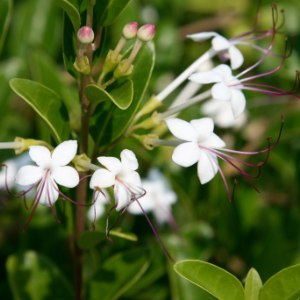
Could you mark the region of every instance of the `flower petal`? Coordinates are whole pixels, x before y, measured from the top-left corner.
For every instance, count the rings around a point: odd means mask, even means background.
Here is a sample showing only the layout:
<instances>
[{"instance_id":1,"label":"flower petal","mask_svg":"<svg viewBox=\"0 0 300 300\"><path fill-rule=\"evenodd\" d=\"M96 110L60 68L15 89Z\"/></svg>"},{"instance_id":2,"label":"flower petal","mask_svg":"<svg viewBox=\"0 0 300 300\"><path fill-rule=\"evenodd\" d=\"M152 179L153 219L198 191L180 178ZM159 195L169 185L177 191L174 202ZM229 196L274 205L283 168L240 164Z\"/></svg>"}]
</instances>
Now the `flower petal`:
<instances>
[{"instance_id":1,"label":"flower petal","mask_svg":"<svg viewBox=\"0 0 300 300\"><path fill-rule=\"evenodd\" d=\"M231 46L229 49L229 54L231 63L231 67L233 70L237 69L243 64L244 60L244 59L243 55L239 49L234 46Z\"/></svg>"},{"instance_id":2,"label":"flower petal","mask_svg":"<svg viewBox=\"0 0 300 300\"><path fill-rule=\"evenodd\" d=\"M42 146L30 146L29 149L29 154L32 160L39 166L43 168L46 168L50 166L51 164L51 156L50 152L46 147Z\"/></svg>"},{"instance_id":3,"label":"flower petal","mask_svg":"<svg viewBox=\"0 0 300 300\"><path fill-rule=\"evenodd\" d=\"M222 83L216 83L212 88L212 97L217 100L228 101L231 99L232 95L231 89L225 84L221 82Z\"/></svg>"},{"instance_id":4,"label":"flower petal","mask_svg":"<svg viewBox=\"0 0 300 300\"><path fill-rule=\"evenodd\" d=\"M201 153L201 151L198 146L197 143L193 142L188 142L180 145L175 148L172 157L173 161L178 164L184 167L188 167L194 164L199 160Z\"/></svg>"},{"instance_id":5,"label":"flower petal","mask_svg":"<svg viewBox=\"0 0 300 300\"><path fill-rule=\"evenodd\" d=\"M114 189L114 197L117 204L116 211L120 211L123 208L130 202L131 198L131 196L129 192L121 183L117 182L116 183Z\"/></svg>"},{"instance_id":6,"label":"flower petal","mask_svg":"<svg viewBox=\"0 0 300 300\"><path fill-rule=\"evenodd\" d=\"M209 138L199 144L201 145L210 148L221 148L226 146L225 142L219 137L214 133L212 133Z\"/></svg>"},{"instance_id":7,"label":"flower petal","mask_svg":"<svg viewBox=\"0 0 300 300\"><path fill-rule=\"evenodd\" d=\"M95 189L95 187L104 188L110 187L111 186L115 184L115 174L105 169L103 169L101 168L94 172L94 173L90 181L90 187L91 189Z\"/></svg>"},{"instance_id":8,"label":"flower petal","mask_svg":"<svg viewBox=\"0 0 300 300\"><path fill-rule=\"evenodd\" d=\"M198 33L192 34L185 36L188 38L192 39L192 40L197 42L199 41L203 41L213 37L219 36L220 35L215 32L202 32Z\"/></svg>"},{"instance_id":9,"label":"flower petal","mask_svg":"<svg viewBox=\"0 0 300 300\"><path fill-rule=\"evenodd\" d=\"M15 177L18 184L26 186L27 185L31 185L36 183L40 180L41 180L45 173L45 172L41 167L35 166L23 166L18 172Z\"/></svg>"},{"instance_id":10,"label":"flower petal","mask_svg":"<svg viewBox=\"0 0 300 300\"><path fill-rule=\"evenodd\" d=\"M61 167L55 168L55 169L52 174L52 178L60 185L70 188L73 188L79 184L79 175L77 171L73 168L68 166L63 166L65 167Z\"/></svg>"},{"instance_id":11,"label":"flower petal","mask_svg":"<svg viewBox=\"0 0 300 300\"><path fill-rule=\"evenodd\" d=\"M136 170L138 167L138 163L137 159L135 155L131 150L126 149L122 151L120 157L121 155L121 161L123 165L124 165L127 170L132 171Z\"/></svg>"},{"instance_id":12,"label":"flower petal","mask_svg":"<svg viewBox=\"0 0 300 300\"><path fill-rule=\"evenodd\" d=\"M122 181L126 183L132 184L134 186L138 188L140 188L142 186L140 176L137 172L133 171L125 174L119 177L118 178Z\"/></svg>"},{"instance_id":13,"label":"flower petal","mask_svg":"<svg viewBox=\"0 0 300 300\"><path fill-rule=\"evenodd\" d=\"M175 118L171 119L166 120L167 125L172 134L176 137L183 140L190 141L196 141L197 139L197 133L194 127L189 123L183 120Z\"/></svg>"},{"instance_id":14,"label":"flower petal","mask_svg":"<svg viewBox=\"0 0 300 300\"><path fill-rule=\"evenodd\" d=\"M231 46L231 44L227 39L222 36L217 36L212 39L212 48L216 51L223 51L227 49Z\"/></svg>"},{"instance_id":15,"label":"flower petal","mask_svg":"<svg viewBox=\"0 0 300 300\"><path fill-rule=\"evenodd\" d=\"M218 171L218 167L216 166L217 160L217 159L214 154L208 153L206 151L202 151L201 156L199 160L197 168L198 174L201 184L204 184L208 182L215 176Z\"/></svg>"},{"instance_id":16,"label":"flower petal","mask_svg":"<svg viewBox=\"0 0 300 300\"><path fill-rule=\"evenodd\" d=\"M227 65L226 64L222 64L220 65L219 65L212 70L213 71L217 74L221 76L223 79L227 77L228 79L228 77L232 77L232 72L231 68Z\"/></svg>"},{"instance_id":17,"label":"flower petal","mask_svg":"<svg viewBox=\"0 0 300 300\"><path fill-rule=\"evenodd\" d=\"M208 115L214 115L218 112L219 108L220 102L221 101L213 99L209 99L209 100L202 104L202 107L201 105L200 110L203 114ZM225 102L221 102L222 103L227 103Z\"/></svg>"},{"instance_id":18,"label":"flower petal","mask_svg":"<svg viewBox=\"0 0 300 300\"><path fill-rule=\"evenodd\" d=\"M198 137L197 141L199 142L204 141L213 133L214 127L214 123L212 119L210 118L200 118L202 119L193 120L190 122L192 126L196 129L197 133L197 137Z\"/></svg>"},{"instance_id":19,"label":"flower petal","mask_svg":"<svg viewBox=\"0 0 300 300\"><path fill-rule=\"evenodd\" d=\"M117 174L122 170L123 166L119 159L118 159L114 157L106 157L102 156L104 157L99 157L97 158L100 163L104 166L110 171L116 175Z\"/></svg>"},{"instance_id":20,"label":"flower petal","mask_svg":"<svg viewBox=\"0 0 300 300\"><path fill-rule=\"evenodd\" d=\"M194 82L200 83L202 84L206 84L220 82L222 81L222 76L221 76L212 70L208 71L198 72L192 74L188 79Z\"/></svg>"},{"instance_id":21,"label":"flower petal","mask_svg":"<svg viewBox=\"0 0 300 300\"><path fill-rule=\"evenodd\" d=\"M234 116L236 118L242 114L245 109L246 105L246 100L244 95L242 91L235 89L231 89L232 93L231 103Z\"/></svg>"},{"instance_id":22,"label":"flower petal","mask_svg":"<svg viewBox=\"0 0 300 300\"><path fill-rule=\"evenodd\" d=\"M39 204L50 207L50 205L49 200L50 200L52 205L55 203L58 198L59 194L58 191L57 193L58 188L56 184L51 178L49 175L46 180L45 184L43 188L42 193L39 200ZM42 187L43 182L41 182L39 186L39 188ZM54 187L55 185L55 189Z\"/></svg>"},{"instance_id":23,"label":"flower petal","mask_svg":"<svg viewBox=\"0 0 300 300\"><path fill-rule=\"evenodd\" d=\"M59 166L64 166L70 163L75 156L77 151L77 141L75 140L68 140L70 141L66 141L58 145L54 150L52 154L52 160Z\"/></svg>"}]
</instances>

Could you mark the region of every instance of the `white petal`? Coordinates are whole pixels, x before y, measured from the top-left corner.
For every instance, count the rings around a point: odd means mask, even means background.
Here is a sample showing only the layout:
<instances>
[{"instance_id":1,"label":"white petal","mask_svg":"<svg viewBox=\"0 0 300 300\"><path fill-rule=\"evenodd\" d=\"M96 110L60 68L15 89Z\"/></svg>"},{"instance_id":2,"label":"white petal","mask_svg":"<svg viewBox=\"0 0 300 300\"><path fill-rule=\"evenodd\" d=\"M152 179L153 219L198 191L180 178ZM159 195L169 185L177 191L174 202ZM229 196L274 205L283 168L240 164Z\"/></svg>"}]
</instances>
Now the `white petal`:
<instances>
[{"instance_id":1,"label":"white petal","mask_svg":"<svg viewBox=\"0 0 300 300\"><path fill-rule=\"evenodd\" d=\"M198 140L196 141L200 142L206 140L213 132L214 128L214 124L212 119L210 118L200 118L202 119L193 120L190 122L192 126L196 129L198 138Z\"/></svg>"},{"instance_id":2,"label":"white petal","mask_svg":"<svg viewBox=\"0 0 300 300\"><path fill-rule=\"evenodd\" d=\"M213 99L211 99L204 103L203 103L201 107L200 108L201 112L206 115L212 115L216 114L219 109L219 107L220 101ZM221 102L224 103L226 102Z\"/></svg>"},{"instance_id":3,"label":"white petal","mask_svg":"<svg viewBox=\"0 0 300 300\"><path fill-rule=\"evenodd\" d=\"M94 189L96 187L102 188L106 188L111 186L115 184L115 175L111 172L105 169L98 169L93 175L90 181L90 188Z\"/></svg>"},{"instance_id":4,"label":"white petal","mask_svg":"<svg viewBox=\"0 0 300 300\"><path fill-rule=\"evenodd\" d=\"M131 150L126 149L122 151L120 157L121 155L121 161L123 165L124 165L127 170L132 171L136 170L138 167L138 163L137 159L135 155Z\"/></svg>"},{"instance_id":5,"label":"white petal","mask_svg":"<svg viewBox=\"0 0 300 300\"><path fill-rule=\"evenodd\" d=\"M189 143L184 143L180 145L175 148L172 157L173 161L178 164L185 167L188 167L194 164L199 160L201 153L201 151L198 146L197 143L193 142L187 142Z\"/></svg>"},{"instance_id":6,"label":"white petal","mask_svg":"<svg viewBox=\"0 0 300 300\"><path fill-rule=\"evenodd\" d=\"M172 134L176 137L183 140L190 141L196 141L197 139L197 133L193 126L189 123L183 120L175 118L167 120L166 121L167 125Z\"/></svg>"},{"instance_id":7,"label":"white petal","mask_svg":"<svg viewBox=\"0 0 300 300\"><path fill-rule=\"evenodd\" d=\"M210 38L217 36L220 36L215 32L202 32L198 33L192 34L186 36L186 37L191 39L197 42L198 41L203 41Z\"/></svg>"},{"instance_id":8,"label":"white petal","mask_svg":"<svg viewBox=\"0 0 300 300\"><path fill-rule=\"evenodd\" d=\"M246 105L246 100L244 95L242 91L234 89L230 89L232 90L232 94L231 103L234 116L236 118L242 114L245 109Z\"/></svg>"},{"instance_id":9,"label":"white petal","mask_svg":"<svg viewBox=\"0 0 300 300\"><path fill-rule=\"evenodd\" d=\"M225 38L221 36L217 36L212 39L212 46L215 51L223 51L227 49L231 46L230 42Z\"/></svg>"},{"instance_id":10,"label":"white petal","mask_svg":"<svg viewBox=\"0 0 300 300\"><path fill-rule=\"evenodd\" d=\"M126 183L132 184L134 186L140 188L142 187L140 176L137 172L133 171L133 172L126 173L126 174L119 177L118 178L122 181Z\"/></svg>"},{"instance_id":11,"label":"white petal","mask_svg":"<svg viewBox=\"0 0 300 300\"><path fill-rule=\"evenodd\" d=\"M229 53L231 64L231 68L234 70L238 68L243 64L244 60L244 59L243 55L239 49L234 46L231 46L229 49Z\"/></svg>"},{"instance_id":12,"label":"white petal","mask_svg":"<svg viewBox=\"0 0 300 300\"><path fill-rule=\"evenodd\" d=\"M191 75L188 79L194 82L200 83L202 84L206 84L220 82L222 81L222 76L221 76L212 70L210 71L198 72Z\"/></svg>"},{"instance_id":13,"label":"white petal","mask_svg":"<svg viewBox=\"0 0 300 300\"><path fill-rule=\"evenodd\" d=\"M52 205L55 203L58 198L59 194L58 191L57 193L58 188L56 184L51 178L50 176L49 176L46 181L43 189L42 194L39 201L39 204L50 207L50 205L49 200L50 200ZM39 186L40 186L44 183L42 181ZM54 184L55 188L53 186Z\"/></svg>"},{"instance_id":14,"label":"white petal","mask_svg":"<svg viewBox=\"0 0 300 300\"><path fill-rule=\"evenodd\" d=\"M104 214L105 210L105 204L107 204L107 200L105 198L102 194L103 193L98 193L98 195L95 203L95 207L93 206L89 209L87 215L88 219L92 222L94 221L95 213L95 209L96 211L96 220L98 219Z\"/></svg>"},{"instance_id":15,"label":"white petal","mask_svg":"<svg viewBox=\"0 0 300 300\"><path fill-rule=\"evenodd\" d=\"M216 83L212 88L212 97L217 100L228 101L231 99L232 95L231 89L225 84L221 82L222 83Z\"/></svg>"},{"instance_id":16,"label":"white petal","mask_svg":"<svg viewBox=\"0 0 300 300\"><path fill-rule=\"evenodd\" d=\"M209 148L221 148L226 146L225 142L214 133L212 133L209 138L199 144Z\"/></svg>"},{"instance_id":17,"label":"white petal","mask_svg":"<svg viewBox=\"0 0 300 300\"><path fill-rule=\"evenodd\" d=\"M117 174L122 170L123 166L119 159L118 159L114 157L97 157L98 161L110 171L115 174Z\"/></svg>"},{"instance_id":18,"label":"white petal","mask_svg":"<svg viewBox=\"0 0 300 300\"><path fill-rule=\"evenodd\" d=\"M45 172L41 167L35 166L25 166L21 168L16 175L16 181L18 184L26 186L27 185L31 185L36 183L40 180L41 180L45 173Z\"/></svg>"},{"instance_id":19,"label":"white petal","mask_svg":"<svg viewBox=\"0 0 300 300\"><path fill-rule=\"evenodd\" d=\"M227 78L232 76L232 72L231 68L227 65L226 64L223 64L219 65L213 69L214 72L219 75L222 76L223 79L227 77Z\"/></svg>"},{"instance_id":20,"label":"white petal","mask_svg":"<svg viewBox=\"0 0 300 300\"><path fill-rule=\"evenodd\" d=\"M135 201L129 206L127 211L132 214L136 215L143 214L143 213L140 207L136 201ZM146 201L145 196L143 198L138 200L145 212L147 213L152 211L152 209L148 210L147 207L148 206L145 206Z\"/></svg>"},{"instance_id":21,"label":"white petal","mask_svg":"<svg viewBox=\"0 0 300 300\"><path fill-rule=\"evenodd\" d=\"M69 188L73 188L79 184L79 175L77 171L73 168L68 166L63 166L65 167L59 167L54 170L52 174L51 174L53 178L58 184Z\"/></svg>"},{"instance_id":22,"label":"white petal","mask_svg":"<svg viewBox=\"0 0 300 300\"><path fill-rule=\"evenodd\" d=\"M199 160L197 168L198 174L201 184L204 184L208 182L215 176L218 171L218 167L216 165L217 161L215 155L214 155L210 153L209 154L204 151L203 151ZM214 157L215 159L211 158Z\"/></svg>"},{"instance_id":23,"label":"white petal","mask_svg":"<svg viewBox=\"0 0 300 300\"><path fill-rule=\"evenodd\" d=\"M42 146L30 146L29 149L29 154L32 160L39 166L43 168L46 168L50 166L51 164L51 156L50 152L46 147Z\"/></svg>"},{"instance_id":24,"label":"white petal","mask_svg":"<svg viewBox=\"0 0 300 300\"><path fill-rule=\"evenodd\" d=\"M64 166L70 163L75 156L77 151L77 141L75 140L68 140L70 141L66 141L58 145L54 150L52 154L52 159L56 164L60 166Z\"/></svg>"},{"instance_id":25,"label":"white petal","mask_svg":"<svg viewBox=\"0 0 300 300\"><path fill-rule=\"evenodd\" d=\"M114 189L114 193L115 201L119 202L118 203L116 210L119 211L123 208L129 203L131 199L131 194L130 196L129 192L121 183L117 182L116 183Z\"/></svg>"}]
</instances>

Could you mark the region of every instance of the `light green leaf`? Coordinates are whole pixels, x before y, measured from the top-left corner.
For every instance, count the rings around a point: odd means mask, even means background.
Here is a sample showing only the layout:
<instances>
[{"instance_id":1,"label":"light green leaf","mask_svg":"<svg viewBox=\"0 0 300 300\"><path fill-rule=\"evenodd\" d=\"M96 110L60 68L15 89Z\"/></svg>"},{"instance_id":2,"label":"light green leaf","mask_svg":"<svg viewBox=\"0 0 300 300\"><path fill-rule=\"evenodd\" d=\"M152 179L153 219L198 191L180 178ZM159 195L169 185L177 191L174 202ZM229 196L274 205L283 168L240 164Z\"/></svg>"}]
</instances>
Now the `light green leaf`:
<instances>
[{"instance_id":1,"label":"light green leaf","mask_svg":"<svg viewBox=\"0 0 300 300\"><path fill-rule=\"evenodd\" d=\"M300 264L282 270L270 278L265 284L262 288L260 294L260 300L298 300L300 297Z\"/></svg>"},{"instance_id":2,"label":"light green leaf","mask_svg":"<svg viewBox=\"0 0 300 300\"><path fill-rule=\"evenodd\" d=\"M0 54L6 37L7 32L11 18L12 10L13 5L12 0L1 0L0 3Z\"/></svg>"},{"instance_id":3,"label":"light green leaf","mask_svg":"<svg viewBox=\"0 0 300 300\"><path fill-rule=\"evenodd\" d=\"M78 239L77 243L79 248L86 250L92 248L101 242L101 241L106 240L106 236L105 231L102 231L99 230L95 231L87 231L82 234ZM111 236L115 236L121 238L132 241L137 241L138 239L136 235L132 233L124 233L120 231L111 230L110 233Z\"/></svg>"},{"instance_id":4,"label":"light green leaf","mask_svg":"<svg viewBox=\"0 0 300 300\"><path fill-rule=\"evenodd\" d=\"M245 300L259 300L259 297L260 291L263 285L260 277L257 271L253 268L251 268L247 275L245 283Z\"/></svg>"},{"instance_id":5,"label":"light green leaf","mask_svg":"<svg viewBox=\"0 0 300 300\"><path fill-rule=\"evenodd\" d=\"M59 143L69 138L69 126L68 113L66 107L62 101L57 94L48 88L36 82L28 80L15 78L10 81L10 85L14 92L22 98L38 113L51 129L54 139Z\"/></svg>"},{"instance_id":6,"label":"light green leaf","mask_svg":"<svg viewBox=\"0 0 300 300\"><path fill-rule=\"evenodd\" d=\"M234 276L228 272L212 264L203 261L197 260L186 260L178 262L174 265L174 270L181 276L198 286L220 300L241 300L245 299L245 295L243 287L239 280Z\"/></svg>"},{"instance_id":7,"label":"light green leaf","mask_svg":"<svg viewBox=\"0 0 300 300\"><path fill-rule=\"evenodd\" d=\"M60 7L67 13L73 25L75 32L77 32L80 26L81 20L80 15L77 9L70 1L66 0L55 0Z\"/></svg>"},{"instance_id":8,"label":"light green leaf","mask_svg":"<svg viewBox=\"0 0 300 300\"><path fill-rule=\"evenodd\" d=\"M47 258L32 251L28 251L19 256L17 255L10 255L7 260L6 264L6 268L8 275L9 283L15 300L42 300L57 299L72 300L73 298L71 286L62 272Z\"/></svg>"},{"instance_id":9,"label":"light green leaf","mask_svg":"<svg viewBox=\"0 0 300 300\"><path fill-rule=\"evenodd\" d=\"M114 141L124 133L137 111L145 91L148 85L153 69L155 57L155 52L153 43L149 42L143 46L134 62L134 68L132 76L130 78L133 82L134 91L133 100L129 108L125 111L120 109L111 103L107 102L101 103L97 108L94 115L91 119L91 133L96 145L107 145Z\"/></svg>"},{"instance_id":10,"label":"light green leaf","mask_svg":"<svg viewBox=\"0 0 300 300\"><path fill-rule=\"evenodd\" d=\"M149 258L150 254L148 249L137 249L118 254L106 260L101 268L89 282L87 288L88 300L99 300L99 295L101 295L101 300L116 300L138 280L145 272L149 266Z\"/></svg>"}]
</instances>

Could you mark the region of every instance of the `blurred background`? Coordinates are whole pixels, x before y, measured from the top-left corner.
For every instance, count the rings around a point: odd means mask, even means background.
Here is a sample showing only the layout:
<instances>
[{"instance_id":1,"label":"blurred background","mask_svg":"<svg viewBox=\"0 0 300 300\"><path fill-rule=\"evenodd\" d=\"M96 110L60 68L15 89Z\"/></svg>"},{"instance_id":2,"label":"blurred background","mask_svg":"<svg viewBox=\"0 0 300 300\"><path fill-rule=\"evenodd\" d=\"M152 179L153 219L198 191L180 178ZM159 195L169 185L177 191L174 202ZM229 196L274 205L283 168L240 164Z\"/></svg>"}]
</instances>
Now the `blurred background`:
<instances>
[{"instance_id":1,"label":"blurred background","mask_svg":"<svg viewBox=\"0 0 300 300\"><path fill-rule=\"evenodd\" d=\"M179 230L175 231L166 223L156 227L170 253L176 261L187 258L205 260L224 268L243 280L251 267L256 268L264 281L283 268L300 263L300 197L299 193L300 167L300 129L299 122L300 106L299 99L290 97L272 97L252 92L245 92L247 99L247 122L240 127L224 129L216 127L215 132L226 141L227 148L238 150L257 151L267 148L267 137L272 136L274 142L279 132L282 114L285 120L281 141L272 151L267 165L263 167L261 176L254 182L262 193L257 193L234 169L220 163L231 189L235 178L238 183L233 204L228 201L225 187L219 173L209 184L201 185L198 178L196 165L186 168L176 165L171 159L173 148L161 147L148 151L135 141L127 139L111 151L110 156L119 157L120 151L125 148L134 150L139 161L139 173L145 178L150 168L155 167L163 173L170 187L177 195L177 201L171 208ZM9 80L16 77L31 79L40 82L56 91L62 97L70 111L71 117L79 114L79 107L70 107L71 100L78 97L76 82L64 69L62 57L62 11L54 1L44 0L15 0L9 29L0 57L0 142L13 141L16 136L49 140L49 132L42 120L36 115L31 107L13 93L9 86ZM258 1L244 0L239 1L227 0L206 1L202 0L161 0L144 1L132 0L126 10L109 29L104 53L115 46L126 23L136 21L140 24L155 23L157 30L155 38L156 60L152 78L144 100L159 92L179 74L210 47L210 41L199 44L187 39L185 35L203 31L216 31L228 38L253 29ZM57 224L48 208L39 206L26 233L22 231L30 213L24 209L23 200L10 198L5 190L3 176L0 185L0 298L7 300L14 299L12 290L16 289L13 272L7 273L8 265L7 260L10 255L20 255L30 249L43 257L44 263L59 268L69 287L73 279L73 263L70 248L72 237L74 207L66 203L66 220L61 224ZM215 299L191 284L179 278L155 238L145 218L125 213L118 226L122 231L135 233L139 240L135 242L116 238L113 246L104 239L85 253L85 281L89 281L101 263L114 254L131 249L151 249L149 263L139 281L128 289L119 299L143 300L154 299L159 300L170 299L174 300ZM300 38L296 36L292 54L277 73L256 81L289 90L294 85L295 70L299 68ZM300 2L296 0L276 1L278 8L285 10L286 20L281 34L276 38L274 52L280 54L284 53L284 36L299 35L299 22ZM32 280L29 290L43 289L52 273L47 268L39 271L39 265L34 265L34 271L28 273ZM259 29L270 29L272 22L271 1L263 0L260 11ZM240 71L252 65L262 57L262 53L248 47L239 47L246 59ZM248 75L254 75L273 70L280 62L279 58L269 57ZM188 121L202 117L199 104L184 111L179 117ZM13 150L0 150L0 162L15 157ZM40 295L25 299L53 299L49 286ZM182 85L168 97L162 110L170 104L181 90ZM243 157L246 161L257 164L265 158L261 157ZM96 229L105 229L105 216L97 220ZM268 48L271 38L257 42L261 47ZM105 57L101 58L95 69L99 71ZM162 139L172 137L162 129ZM113 214L111 223L117 219L117 214ZM154 215L150 214L151 219L155 225ZM59 202L56 209L63 210ZM220 62L216 57L215 66ZM74 122L72 128L79 126ZM17 283L22 286L21 278Z\"/></svg>"}]
</instances>

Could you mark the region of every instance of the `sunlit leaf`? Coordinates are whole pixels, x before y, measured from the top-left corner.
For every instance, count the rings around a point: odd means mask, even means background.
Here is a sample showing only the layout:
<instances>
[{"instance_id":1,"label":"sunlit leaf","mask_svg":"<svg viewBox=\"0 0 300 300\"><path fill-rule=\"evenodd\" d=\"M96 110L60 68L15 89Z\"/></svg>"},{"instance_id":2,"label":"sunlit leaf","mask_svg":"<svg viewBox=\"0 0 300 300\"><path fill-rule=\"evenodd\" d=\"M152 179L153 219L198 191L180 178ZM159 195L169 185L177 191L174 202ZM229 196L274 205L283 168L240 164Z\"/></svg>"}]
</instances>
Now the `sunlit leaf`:
<instances>
[{"instance_id":1,"label":"sunlit leaf","mask_svg":"<svg viewBox=\"0 0 300 300\"><path fill-rule=\"evenodd\" d=\"M257 271L253 268L251 268L247 275L245 283L245 300L259 300L259 297L260 291L262 287L262 282L260 277Z\"/></svg>"},{"instance_id":2,"label":"sunlit leaf","mask_svg":"<svg viewBox=\"0 0 300 300\"><path fill-rule=\"evenodd\" d=\"M5 40L9 24L11 19L12 9L13 3L12 5L12 0L1 0L0 3L0 54Z\"/></svg>"},{"instance_id":3,"label":"sunlit leaf","mask_svg":"<svg viewBox=\"0 0 300 300\"><path fill-rule=\"evenodd\" d=\"M73 25L75 31L77 32L80 26L80 15L77 9L70 1L66 0L55 0L60 7L67 13Z\"/></svg>"}]
</instances>

